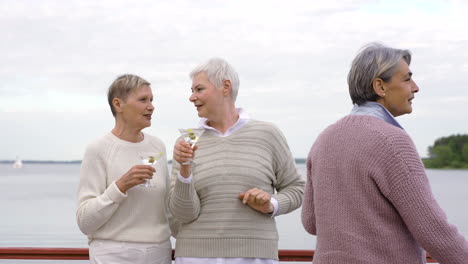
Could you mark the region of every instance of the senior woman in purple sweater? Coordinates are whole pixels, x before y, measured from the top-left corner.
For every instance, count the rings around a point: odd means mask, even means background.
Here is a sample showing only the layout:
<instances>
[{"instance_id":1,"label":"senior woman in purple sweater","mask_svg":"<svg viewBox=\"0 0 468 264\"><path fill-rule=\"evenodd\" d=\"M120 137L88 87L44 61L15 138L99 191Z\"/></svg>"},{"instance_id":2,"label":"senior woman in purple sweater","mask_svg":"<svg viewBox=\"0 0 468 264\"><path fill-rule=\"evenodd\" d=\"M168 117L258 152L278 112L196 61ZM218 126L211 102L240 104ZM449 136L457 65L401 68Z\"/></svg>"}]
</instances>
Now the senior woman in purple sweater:
<instances>
[{"instance_id":1,"label":"senior woman in purple sweater","mask_svg":"<svg viewBox=\"0 0 468 264\"><path fill-rule=\"evenodd\" d=\"M321 133L311 148L307 161L307 181L302 211L302 222L306 230L317 237L317 245L313 263L318 264L341 263L354 264L387 263L418 264L425 263L425 249L440 263L468 264L468 243L455 227L447 222L447 217L434 198L422 162L410 137L394 118L412 112L412 101L419 88L413 80L409 65L411 61L410 51L390 48L376 43L371 43L363 48L353 61L348 77L349 92L354 106L351 113L327 128Z\"/></svg>"}]
</instances>

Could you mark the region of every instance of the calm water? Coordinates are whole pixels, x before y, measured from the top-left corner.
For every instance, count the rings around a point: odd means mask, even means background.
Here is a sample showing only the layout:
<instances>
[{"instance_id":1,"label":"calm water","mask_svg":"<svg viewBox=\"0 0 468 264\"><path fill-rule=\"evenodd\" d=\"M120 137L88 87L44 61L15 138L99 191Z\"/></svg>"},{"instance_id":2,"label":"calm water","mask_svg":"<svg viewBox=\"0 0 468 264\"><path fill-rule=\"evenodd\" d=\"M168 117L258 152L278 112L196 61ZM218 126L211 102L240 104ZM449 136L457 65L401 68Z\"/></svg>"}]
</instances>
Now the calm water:
<instances>
[{"instance_id":1,"label":"calm water","mask_svg":"<svg viewBox=\"0 0 468 264\"><path fill-rule=\"evenodd\" d=\"M0 247L87 247L87 239L79 230L76 225L75 215L76 207L76 191L79 179L79 164L25 164L22 169L14 169L8 164L0 164L0 210L1 214L0 227ZM468 207L464 201L468 201L468 170L427 170L433 191L439 203L447 214L451 222L456 225L463 234L468 238ZM281 249L315 249L315 238L305 232L300 221L300 209L294 212L277 218L280 239L279 243ZM64 261L0 260L0 263L87 263L89 261ZM301 174L305 176L305 164L298 164L298 168Z\"/></svg>"}]
</instances>

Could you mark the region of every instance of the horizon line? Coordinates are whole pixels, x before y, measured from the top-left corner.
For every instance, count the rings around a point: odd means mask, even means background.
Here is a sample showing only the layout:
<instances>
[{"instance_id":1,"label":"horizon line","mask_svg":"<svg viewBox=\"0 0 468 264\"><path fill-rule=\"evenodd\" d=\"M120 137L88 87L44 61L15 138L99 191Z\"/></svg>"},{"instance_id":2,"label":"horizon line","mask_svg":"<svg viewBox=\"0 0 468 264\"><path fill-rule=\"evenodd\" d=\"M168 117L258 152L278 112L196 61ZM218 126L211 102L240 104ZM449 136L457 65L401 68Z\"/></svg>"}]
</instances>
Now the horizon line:
<instances>
[{"instance_id":1,"label":"horizon line","mask_svg":"<svg viewBox=\"0 0 468 264\"><path fill-rule=\"evenodd\" d=\"M38 163L80 163L83 161L81 160L21 160L23 164L24 163L31 163L29 164ZM14 160L0 160L0 164L8 164L13 163L16 161ZM307 158L294 158L295 162L305 163L306 159ZM169 162L167 163L172 163L172 159L171 159L167 161Z\"/></svg>"}]
</instances>

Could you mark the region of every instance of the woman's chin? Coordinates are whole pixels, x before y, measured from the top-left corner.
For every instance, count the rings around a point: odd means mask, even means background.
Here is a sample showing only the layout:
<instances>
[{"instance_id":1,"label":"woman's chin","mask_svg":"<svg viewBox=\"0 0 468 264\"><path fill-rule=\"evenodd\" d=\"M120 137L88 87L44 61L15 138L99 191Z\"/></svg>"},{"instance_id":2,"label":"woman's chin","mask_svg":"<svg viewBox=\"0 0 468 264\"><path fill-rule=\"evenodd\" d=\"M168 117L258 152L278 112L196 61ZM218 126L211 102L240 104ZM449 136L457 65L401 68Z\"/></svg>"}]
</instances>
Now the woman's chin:
<instances>
[{"instance_id":1,"label":"woman's chin","mask_svg":"<svg viewBox=\"0 0 468 264\"><path fill-rule=\"evenodd\" d=\"M206 113L205 115L202 111L198 111L198 116L201 118L206 118Z\"/></svg>"},{"instance_id":2,"label":"woman's chin","mask_svg":"<svg viewBox=\"0 0 468 264\"><path fill-rule=\"evenodd\" d=\"M143 129L151 126L151 121L146 121L142 124L141 125L141 129L139 130L142 130Z\"/></svg>"}]
</instances>

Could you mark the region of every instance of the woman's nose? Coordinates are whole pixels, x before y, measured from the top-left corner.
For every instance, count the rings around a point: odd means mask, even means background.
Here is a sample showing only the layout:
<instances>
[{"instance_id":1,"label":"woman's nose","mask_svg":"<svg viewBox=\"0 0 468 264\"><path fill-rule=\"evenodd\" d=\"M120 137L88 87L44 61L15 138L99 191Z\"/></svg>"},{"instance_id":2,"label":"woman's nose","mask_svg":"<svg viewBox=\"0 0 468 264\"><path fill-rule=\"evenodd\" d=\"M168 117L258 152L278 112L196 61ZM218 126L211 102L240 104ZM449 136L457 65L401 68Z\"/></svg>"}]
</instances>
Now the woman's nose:
<instances>
[{"instance_id":1,"label":"woman's nose","mask_svg":"<svg viewBox=\"0 0 468 264\"><path fill-rule=\"evenodd\" d=\"M415 82L413 79L412 84L412 92L415 93L419 92L419 87Z\"/></svg>"},{"instance_id":2,"label":"woman's nose","mask_svg":"<svg viewBox=\"0 0 468 264\"><path fill-rule=\"evenodd\" d=\"M189 101L192 102L194 102L196 99L196 97L194 93L193 92L189 98Z\"/></svg>"}]
</instances>

